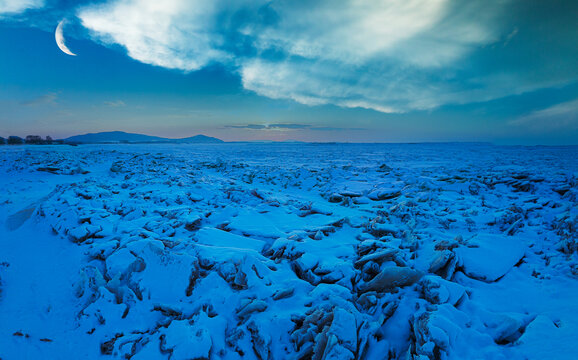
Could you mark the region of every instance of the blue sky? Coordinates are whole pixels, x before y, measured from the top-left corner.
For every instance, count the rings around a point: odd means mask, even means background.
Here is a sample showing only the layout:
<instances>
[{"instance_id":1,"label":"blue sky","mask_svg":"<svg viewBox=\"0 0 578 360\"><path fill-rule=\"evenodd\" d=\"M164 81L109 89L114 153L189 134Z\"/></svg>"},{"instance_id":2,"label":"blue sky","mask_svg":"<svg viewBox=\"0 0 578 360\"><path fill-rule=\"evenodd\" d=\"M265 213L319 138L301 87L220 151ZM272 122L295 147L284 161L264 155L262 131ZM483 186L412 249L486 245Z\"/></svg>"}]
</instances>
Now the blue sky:
<instances>
[{"instance_id":1,"label":"blue sky","mask_svg":"<svg viewBox=\"0 0 578 360\"><path fill-rule=\"evenodd\" d=\"M38 134L60 138L88 132L120 130L170 137L183 137L202 133L228 140L287 140L377 142L462 141L487 141L509 144L578 144L578 1L507 0L463 1L440 0L270 1L131 0L85 1L25 0L4 0L0 7L0 136ZM56 45L54 31L61 20L67 47L78 56L67 55Z\"/></svg>"}]
</instances>

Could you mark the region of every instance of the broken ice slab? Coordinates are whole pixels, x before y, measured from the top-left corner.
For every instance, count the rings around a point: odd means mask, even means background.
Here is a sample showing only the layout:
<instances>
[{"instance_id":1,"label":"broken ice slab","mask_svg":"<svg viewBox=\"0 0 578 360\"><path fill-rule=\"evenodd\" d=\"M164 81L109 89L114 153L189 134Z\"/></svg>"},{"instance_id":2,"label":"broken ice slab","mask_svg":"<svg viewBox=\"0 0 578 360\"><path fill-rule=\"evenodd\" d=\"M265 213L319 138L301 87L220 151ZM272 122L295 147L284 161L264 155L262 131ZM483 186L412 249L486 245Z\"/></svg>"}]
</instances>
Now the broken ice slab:
<instances>
[{"instance_id":1,"label":"broken ice slab","mask_svg":"<svg viewBox=\"0 0 578 360\"><path fill-rule=\"evenodd\" d=\"M525 253L526 247L522 241L516 238L509 237L491 234L479 234L472 239L468 241L468 246L462 246L454 249L455 254L459 257L465 274L475 279L490 282L495 281L502 277L509 271L524 257Z\"/></svg>"}]
</instances>

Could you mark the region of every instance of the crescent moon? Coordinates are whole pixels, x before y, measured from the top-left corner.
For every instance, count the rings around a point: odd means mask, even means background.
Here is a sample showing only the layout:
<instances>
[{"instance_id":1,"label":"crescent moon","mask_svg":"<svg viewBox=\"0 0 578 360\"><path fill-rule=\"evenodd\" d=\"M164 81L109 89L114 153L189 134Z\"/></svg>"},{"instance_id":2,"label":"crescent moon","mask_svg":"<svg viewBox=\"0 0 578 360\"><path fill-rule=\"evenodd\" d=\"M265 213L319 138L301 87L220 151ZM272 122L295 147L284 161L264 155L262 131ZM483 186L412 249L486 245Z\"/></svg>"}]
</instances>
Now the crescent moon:
<instances>
[{"instance_id":1,"label":"crescent moon","mask_svg":"<svg viewBox=\"0 0 578 360\"><path fill-rule=\"evenodd\" d=\"M55 38L57 45L60 49L63 52L68 55L75 56L77 55L74 53L66 46L65 41L63 34L63 28L64 20L62 20L58 25L55 32Z\"/></svg>"}]
</instances>

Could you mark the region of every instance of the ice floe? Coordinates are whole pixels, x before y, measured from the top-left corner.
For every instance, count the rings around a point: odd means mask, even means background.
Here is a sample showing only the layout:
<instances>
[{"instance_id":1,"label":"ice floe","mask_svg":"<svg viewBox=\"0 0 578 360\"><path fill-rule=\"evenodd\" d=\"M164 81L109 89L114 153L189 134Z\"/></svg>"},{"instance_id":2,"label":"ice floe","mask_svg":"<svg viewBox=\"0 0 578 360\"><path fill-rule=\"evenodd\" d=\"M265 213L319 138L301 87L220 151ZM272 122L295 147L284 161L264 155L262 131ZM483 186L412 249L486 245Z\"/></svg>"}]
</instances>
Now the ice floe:
<instances>
[{"instance_id":1,"label":"ice floe","mask_svg":"<svg viewBox=\"0 0 578 360\"><path fill-rule=\"evenodd\" d=\"M348 144L268 144L158 145L92 145L73 147L0 148L0 221L0 358L261 359L521 359L572 358L578 351L575 344L578 322L574 301L578 293L578 163L575 147L505 147L482 144L363 145Z\"/></svg>"}]
</instances>

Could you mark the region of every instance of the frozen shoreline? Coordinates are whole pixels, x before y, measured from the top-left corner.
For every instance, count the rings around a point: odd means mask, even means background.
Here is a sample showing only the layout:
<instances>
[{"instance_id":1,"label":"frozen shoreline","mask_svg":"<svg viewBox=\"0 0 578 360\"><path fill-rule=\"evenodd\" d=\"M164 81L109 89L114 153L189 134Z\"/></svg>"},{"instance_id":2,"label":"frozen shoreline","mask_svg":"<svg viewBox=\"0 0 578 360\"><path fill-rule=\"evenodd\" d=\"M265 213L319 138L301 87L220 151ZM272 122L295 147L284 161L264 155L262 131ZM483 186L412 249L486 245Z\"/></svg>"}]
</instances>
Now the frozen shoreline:
<instances>
[{"instance_id":1,"label":"frozen shoreline","mask_svg":"<svg viewBox=\"0 0 578 360\"><path fill-rule=\"evenodd\" d=\"M578 295L578 261L576 231L578 215L578 173L577 147L515 147L480 144L223 144L215 145L137 145L33 146L0 148L0 184L4 190L0 198L0 358L121 358L128 353L133 359L162 358L283 358L316 356L339 359L364 358L448 358L526 359L563 358L578 351L574 340L578 325L574 302Z\"/></svg>"}]
</instances>

